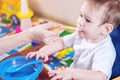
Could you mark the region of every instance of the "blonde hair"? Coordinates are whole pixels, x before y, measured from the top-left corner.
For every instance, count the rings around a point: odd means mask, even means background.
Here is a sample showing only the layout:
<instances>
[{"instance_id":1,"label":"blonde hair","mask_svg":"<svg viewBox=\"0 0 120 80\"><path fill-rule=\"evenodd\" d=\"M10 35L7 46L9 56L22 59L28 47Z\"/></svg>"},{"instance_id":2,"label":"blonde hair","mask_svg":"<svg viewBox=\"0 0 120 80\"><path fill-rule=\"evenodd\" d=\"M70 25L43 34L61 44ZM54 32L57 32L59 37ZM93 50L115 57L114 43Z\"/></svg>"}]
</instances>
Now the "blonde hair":
<instances>
[{"instance_id":1,"label":"blonde hair","mask_svg":"<svg viewBox=\"0 0 120 80\"><path fill-rule=\"evenodd\" d=\"M112 24L114 27L115 29L120 23L120 0L81 0L81 5L85 3L84 2L86 3L87 1L88 6L85 7L87 7L98 10L103 10L103 18L102 16L103 22L102 20L101 24L108 23Z\"/></svg>"}]
</instances>

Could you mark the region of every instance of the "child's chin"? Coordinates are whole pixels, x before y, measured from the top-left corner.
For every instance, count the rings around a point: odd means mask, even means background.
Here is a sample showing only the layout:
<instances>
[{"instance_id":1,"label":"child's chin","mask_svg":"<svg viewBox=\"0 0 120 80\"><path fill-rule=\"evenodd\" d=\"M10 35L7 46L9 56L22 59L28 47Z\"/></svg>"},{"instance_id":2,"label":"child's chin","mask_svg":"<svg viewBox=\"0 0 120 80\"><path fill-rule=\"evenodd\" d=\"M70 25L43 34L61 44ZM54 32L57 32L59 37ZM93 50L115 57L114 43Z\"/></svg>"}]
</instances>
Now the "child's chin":
<instances>
[{"instance_id":1,"label":"child's chin","mask_svg":"<svg viewBox=\"0 0 120 80\"><path fill-rule=\"evenodd\" d=\"M84 38L84 35L82 34L78 34L80 38Z\"/></svg>"}]
</instances>

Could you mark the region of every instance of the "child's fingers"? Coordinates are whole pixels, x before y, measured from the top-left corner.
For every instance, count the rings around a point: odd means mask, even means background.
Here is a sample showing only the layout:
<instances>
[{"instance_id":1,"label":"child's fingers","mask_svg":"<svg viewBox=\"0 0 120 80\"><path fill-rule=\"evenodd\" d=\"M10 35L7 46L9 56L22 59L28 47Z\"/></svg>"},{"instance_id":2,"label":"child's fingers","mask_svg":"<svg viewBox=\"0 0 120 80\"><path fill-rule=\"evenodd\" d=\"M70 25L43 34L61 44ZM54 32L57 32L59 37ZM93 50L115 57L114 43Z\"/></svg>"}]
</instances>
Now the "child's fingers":
<instances>
[{"instance_id":1,"label":"child's fingers","mask_svg":"<svg viewBox=\"0 0 120 80\"><path fill-rule=\"evenodd\" d=\"M39 51L36 55L36 60L39 60L37 59L42 58L44 60L45 55L40 53Z\"/></svg>"},{"instance_id":2,"label":"child's fingers","mask_svg":"<svg viewBox=\"0 0 120 80\"><path fill-rule=\"evenodd\" d=\"M36 55L35 52L30 52L26 55L26 59L31 58Z\"/></svg>"},{"instance_id":3,"label":"child's fingers","mask_svg":"<svg viewBox=\"0 0 120 80\"><path fill-rule=\"evenodd\" d=\"M52 70L47 73L49 74L60 74L62 72L59 70Z\"/></svg>"},{"instance_id":4,"label":"child's fingers","mask_svg":"<svg viewBox=\"0 0 120 80\"><path fill-rule=\"evenodd\" d=\"M51 80L63 80L63 76L64 77L61 73L63 71L59 70L52 70L48 72L49 77L52 77Z\"/></svg>"},{"instance_id":5,"label":"child's fingers","mask_svg":"<svg viewBox=\"0 0 120 80\"><path fill-rule=\"evenodd\" d=\"M38 53L37 52L36 59L37 60L40 58L42 58L42 55Z\"/></svg>"},{"instance_id":6,"label":"child's fingers","mask_svg":"<svg viewBox=\"0 0 120 80\"><path fill-rule=\"evenodd\" d=\"M26 59L28 59L31 54L31 52L30 52L26 55Z\"/></svg>"},{"instance_id":7,"label":"child's fingers","mask_svg":"<svg viewBox=\"0 0 120 80\"><path fill-rule=\"evenodd\" d=\"M63 78L63 76L59 74L60 75L56 75L52 78L50 79L53 80L59 80L57 79L62 80Z\"/></svg>"},{"instance_id":8,"label":"child's fingers","mask_svg":"<svg viewBox=\"0 0 120 80\"><path fill-rule=\"evenodd\" d=\"M48 72L48 76L51 77L53 77L59 74L61 72L57 70L52 70Z\"/></svg>"},{"instance_id":9,"label":"child's fingers","mask_svg":"<svg viewBox=\"0 0 120 80\"><path fill-rule=\"evenodd\" d=\"M36 56L36 60L39 60L37 59L42 58L44 62L48 61L48 56L44 54L41 54L40 56L39 52Z\"/></svg>"},{"instance_id":10,"label":"child's fingers","mask_svg":"<svg viewBox=\"0 0 120 80\"><path fill-rule=\"evenodd\" d=\"M31 58L35 56L36 54L36 52L31 52L29 58Z\"/></svg>"},{"instance_id":11,"label":"child's fingers","mask_svg":"<svg viewBox=\"0 0 120 80\"><path fill-rule=\"evenodd\" d=\"M52 73L47 75L50 77L52 77L56 75L55 73Z\"/></svg>"},{"instance_id":12,"label":"child's fingers","mask_svg":"<svg viewBox=\"0 0 120 80\"><path fill-rule=\"evenodd\" d=\"M45 55L44 58L44 62L47 62L48 60L49 59L47 55Z\"/></svg>"}]
</instances>

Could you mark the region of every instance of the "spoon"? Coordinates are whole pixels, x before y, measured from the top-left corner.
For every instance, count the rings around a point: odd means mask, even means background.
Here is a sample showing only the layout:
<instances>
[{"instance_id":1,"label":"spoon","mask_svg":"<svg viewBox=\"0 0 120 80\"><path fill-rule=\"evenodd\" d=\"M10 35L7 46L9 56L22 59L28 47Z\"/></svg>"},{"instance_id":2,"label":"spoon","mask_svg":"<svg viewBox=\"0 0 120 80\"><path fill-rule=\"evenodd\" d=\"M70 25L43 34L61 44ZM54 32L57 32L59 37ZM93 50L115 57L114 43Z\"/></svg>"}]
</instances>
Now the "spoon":
<instances>
[{"instance_id":1,"label":"spoon","mask_svg":"<svg viewBox=\"0 0 120 80\"><path fill-rule=\"evenodd\" d=\"M6 72L9 73L13 73L18 71L24 68L33 64L36 64L41 62L41 60L39 60L35 61L37 60L30 62L21 66L19 66L11 67L7 68Z\"/></svg>"}]
</instances>

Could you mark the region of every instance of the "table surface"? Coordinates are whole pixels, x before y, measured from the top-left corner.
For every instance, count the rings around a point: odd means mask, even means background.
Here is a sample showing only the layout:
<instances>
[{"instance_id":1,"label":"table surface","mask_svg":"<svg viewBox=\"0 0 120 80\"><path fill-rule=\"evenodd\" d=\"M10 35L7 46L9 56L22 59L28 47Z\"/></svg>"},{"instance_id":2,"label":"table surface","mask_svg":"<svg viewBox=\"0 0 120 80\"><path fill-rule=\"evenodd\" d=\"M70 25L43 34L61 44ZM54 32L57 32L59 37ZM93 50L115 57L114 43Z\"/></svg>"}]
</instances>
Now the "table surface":
<instances>
[{"instance_id":1,"label":"table surface","mask_svg":"<svg viewBox=\"0 0 120 80\"><path fill-rule=\"evenodd\" d=\"M16 56L23 56L32 51L38 51L42 46L43 48L44 44L40 44L40 45L33 47L27 50L16 53L9 56L3 59L2 61L8 58ZM50 80L50 79L47 74L48 71L44 68L43 70L38 77L37 80ZM2 80L1 78L0 80Z\"/></svg>"}]
</instances>

